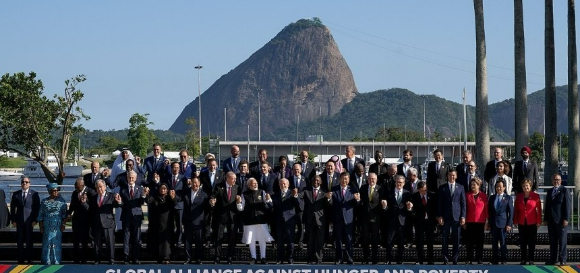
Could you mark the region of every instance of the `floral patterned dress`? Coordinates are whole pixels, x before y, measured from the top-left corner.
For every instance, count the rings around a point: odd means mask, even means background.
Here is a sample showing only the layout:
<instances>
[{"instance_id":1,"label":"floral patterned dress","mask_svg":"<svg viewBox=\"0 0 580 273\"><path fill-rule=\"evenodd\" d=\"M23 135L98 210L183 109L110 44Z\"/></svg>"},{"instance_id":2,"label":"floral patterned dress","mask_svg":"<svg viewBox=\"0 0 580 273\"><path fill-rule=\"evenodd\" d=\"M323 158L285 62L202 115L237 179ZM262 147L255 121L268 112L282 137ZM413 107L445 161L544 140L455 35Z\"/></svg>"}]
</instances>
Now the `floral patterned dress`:
<instances>
[{"instance_id":1,"label":"floral patterned dress","mask_svg":"<svg viewBox=\"0 0 580 273\"><path fill-rule=\"evenodd\" d=\"M60 264L62 256L62 238L61 225L63 224L63 220L67 217L67 206L66 201L61 197L59 196L53 199L49 198L42 199L39 215L37 221L39 222L43 222L43 229L44 227L42 250L41 259L41 263L46 265L55 264Z\"/></svg>"}]
</instances>

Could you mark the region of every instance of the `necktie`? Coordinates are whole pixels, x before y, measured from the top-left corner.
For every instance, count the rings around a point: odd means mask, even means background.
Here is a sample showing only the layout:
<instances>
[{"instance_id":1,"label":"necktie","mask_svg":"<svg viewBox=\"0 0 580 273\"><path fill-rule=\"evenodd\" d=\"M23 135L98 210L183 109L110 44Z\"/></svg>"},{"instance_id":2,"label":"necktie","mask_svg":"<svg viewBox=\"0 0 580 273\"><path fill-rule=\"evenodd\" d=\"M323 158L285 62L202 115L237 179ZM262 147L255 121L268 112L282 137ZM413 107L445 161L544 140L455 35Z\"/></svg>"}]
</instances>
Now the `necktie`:
<instances>
[{"instance_id":1,"label":"necktie","mask_svg":"<svg viewBox=\"0 0 580 273\"><path fill-rule=\"evenodd\" d=\"M467 173L467 164L464 164L464 173Z\"/></svg>"},{"instance_id":2,"label":"necktie","mask_svg":"<svg viewBox=\"0 0 580 273\"><path fill-rule=\"evenodd\" d=\"M212 189L214 184L215 178L215 173L212 172L211 175L210 179L212 187Z\"/></svg>"},{"instance_id":3,"label":"necktie","mask_svg":"<svg viewBox=\"0 0 580 273\"><path fill-rule=\"evenodd\" d=\"M333 178L330 174L328 177L328 189L329 191L332 187L332 181L333 183L332 178Z\"/></svg>"},{"instance_id":4,"label":"necktie","mask_svg":"<svg viewBox=\"0 0 580 273\"><path fill-rule=\"evenodd\" d=\"M345 195L345 189L347 188L342 188L342 195L343 199Z\"/></svg>"},{"instance_id":5,"label":"necktie","mask_svg":"<svg viewBox=\"0 0 580 273\"><path fill-rule=\"evenodd\" d=\"M496 210L498 210L500 205L500 203L501 195L496 195L496 202L495 206Z\"/></svg>"},{"instance_id":6,"label":"necktie","mask_svg":"<svg viewBox=\"0 0 580 273\"><path fill-rule=\"evenodd\" d=\"M369 196L369 200L372 200L373 196L374 188L374 186L371 186Z\"/></svg>"},{"instance_id":7,"label":"necktie","mask_svg":"<svg viewBox=\"0 0 580 273\"><path fill-rule=\"evenodd\" d=\"M130 189L130 195L132 199L134 195L134 190L132 186Z\"/></svg>"},{"instance_id":8,"label":"necktie","mask_svg":"<svg viewBox=\"0 0 580 273\"><path fill-rule=\"evenodd\" d=\"M241 185L242 189L245 188L245 175L242 175L240 179L241 181Z\"/></svg>"},{"instance_id":9,"label":"necktie","mask_svg":"<svg viewBox=\"0 0 580 273\"><path fill-rule=\"evenodd\" d=\"M524 161L523 168L524 174L528 173L527 172L527 161Z\"/></svg>"},{"instance_id":10,"label":"necktie","mask_svg":"<svg viewBox=\"0 0 580 273\"><path fill-rule=\"evenodd\" d=\"M25 191L23 195L23 204L26 204L27 195L27 191Z\"/></svg>"},{"instance_id":11,"label":"necktie","mask_svg":"<svg viewBox=\"0 0 580 273\"><path fill-rule=\"evenodd\" d=\"M177 176L174 176L173 183L173 187L174 189L177 183Z\"/></svg>"},{"instance_id":12,"label":"necktie","mask_svg":"<svg viewBox=\"0 0 580 273\"><path fill-rule=\"evenodd\" d=\"M285 169L283 168L281 168L281 178L285 178Z\"/></svg>"},{"instance_id":13,"label":"necktie","mask_svg":"<svg viewBox=\"0 0 580 273\"><path fill-rule=\"evenodd\" d=\"M302 163L302 175L305 173L306 169L306 164L304 163Z\"/></svg>"},{"instance_id":14,"label":"necktie","mask_svg":"<svg viewBox=\"0 0 580 273\"><path fill-rule=\"evenodd\" d=\"M186 167L186 163L185 162L181 165L183 165L181 172L181 173L185 173Z\"/></svg>"},{"instance_id":15,"label":"necktie","mask_svg":"<svg viewBox=\"0 0 580 273\"><path fill-rule=\"evenodd\" d=\"M282 195L282 199L285 199L286 193L286 191L283 191Z\"/></svg>"},{"instance_id":16,"label":"necktie","mask_svg":"<svg viewBox=\"0 0 580 273\"><path fill-rule=\"evenodd\" d=\"M299 188L299 178L297 177L295 177L294 182L296 190L297 189Z\"/></svg>"},{"instance_id":17,"label":"necktie","mask_svg":"<svg viewBox=\"0 0 580 273\"><path fill-rule=\"evenodd\" d=\"M453 197L455 186L454 184L456 183L451 183L451 187L450 185L451 189L451 194Z\"/></svg>"},{"instance_id":18,"label":"necktie","mask_svg":"<svg viewBox=\"0 0 580 273\"><path fill-rule=\"evenodd\" d=\"M557 189L559 188L555 187L554 187L552 191L552 199L554 199L557 193Z\"/></svg>"},{"instance_id":19,"label":"necktie","mask_svg":"<svg viewBox=\"0 0 580 273\"><path fill-rule=\"evenodd\" d=\"M231 186L228 186L227 190L228 200L229 202L231 199Z\"/></svg>"},{"instance_id":20,"label":"necktie","mask_svg":"<svg viewBox=\"0 0 580 273\"><path fill-rule=\"evenodd\" d=\"M99 207L102 207L103 202L104 198L104 196L102 195L100 196Z\"/></svg>"},{"instance_id":21,"label":"necktie","mask_svg":"<svg viewBox=\"0 0 580 273\"><path fill-rule=\"evenodd\" d=\"M436 166L436 171L438 175L440 172L440 163L437 163Z\"/></svg>"},{"instance_id":22,"label":"necktie","mask_svg":"<svg viewBox=\"0 0 580 273\"><path fill-rule=\"evenodd\" d=\"M315 201L317 199L318 191L319 190L315 189L313 190L313 194Z\"/></svg>"},{"instance_id":23,"label":"necktie","mask_svg":"<svg viewBox=\"0 0 580 273\"><path fill-rule=\"evenodd\" d=\"M95 183L97 179L97 174L93 174L93 177L92 182Z\"/></svg>"},{"instance_id":24,"label":"necktie","mask_svg":"<svg viewBox=\"0 0 580 273\"><path fill-rule=\"evenodd\" d=\"M426 208L427 200L426 201L426 196L424 195L422 195L422 203L424 207ZM427 210L425 209L425 218L427 218Z\"/></svg>"},{"instance_id":25,"label":"necktie","mask_svg":"<svg viewBox=\"0 0 580 273\"><path fill-rule=\"evenodd\" d=\"M467 183L465 184L469 186L471 178L471 174L468 174L467 179Z\"/></svg>"},{"instance_id":26,"label":"necktie","mask_svg":"<svg viewBox=\"0 0 580 273\"><path fill-rule=\"evenodd\" d=\"M234 162L233 165L233 169L235 170L239 169L238 168L237 158L234 158L233 161Z\"/></svg>"},{"instance_id":27,"label":"necktie","mask_svg":"<svg viewBox=\"0 0 580 273\"><path fill-rule=\"evenodd\" d=\"M349 163L348 166L349 170L348 171L352 173L353 169L354 169L353 160L351 159L349 159Z\"/></svg>"},{"instance_id":28,"label":"necktie","mask_svg":"<svg viewBox=\"0 0 580 273\"><path fill-rule=\"evenodd\" d=\"M396 194L396 200L398 204L400 204L401 198L401 196L400 191L397 191Z\"/></svg>"},{"instance_id":29,"label":"necktie","mask_svg":"<svg viewBox=\"0 0 580 273\"><path fill-rule=\"evenodd\" d=\"M358 182L359 185L359 189L362 185L362 177L359 178L359 184Z\"/></svg>"}]
</instances>

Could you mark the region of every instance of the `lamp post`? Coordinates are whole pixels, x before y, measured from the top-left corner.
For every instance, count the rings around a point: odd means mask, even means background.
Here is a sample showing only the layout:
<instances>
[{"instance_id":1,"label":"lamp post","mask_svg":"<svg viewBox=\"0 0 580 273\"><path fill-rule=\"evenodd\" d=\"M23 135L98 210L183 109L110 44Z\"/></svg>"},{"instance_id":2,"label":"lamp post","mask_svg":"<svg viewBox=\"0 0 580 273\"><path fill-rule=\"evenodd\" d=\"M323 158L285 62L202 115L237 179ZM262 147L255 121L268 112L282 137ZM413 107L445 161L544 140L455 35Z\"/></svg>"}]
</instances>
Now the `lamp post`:
<instances>
[{"instance_id":1,"label":"lamp post","mask_svg":"<svg viewBox=\"0 0 580 273\"><path fill-rule=\"evenodd\" d=\"M200 78L200 70L204 67L200 65L198 65L194 67L198 72L198 104L199 102L198 109L198 114L199 134L199 149L200 157L202 154L202 133L201 114L202 113L201 106L201 97Z\"/></svg>"},{"instance_id":2,"label":"lamp post","mask_svg":"<svg viewBox=\"0 0 580 273\"><path fill-rule=\"evenodd\" d=\"M261 140L261 107L260 94L261 88L257 88L258 96L258 142L262 141Z\"/></svg>"}]
</instances>

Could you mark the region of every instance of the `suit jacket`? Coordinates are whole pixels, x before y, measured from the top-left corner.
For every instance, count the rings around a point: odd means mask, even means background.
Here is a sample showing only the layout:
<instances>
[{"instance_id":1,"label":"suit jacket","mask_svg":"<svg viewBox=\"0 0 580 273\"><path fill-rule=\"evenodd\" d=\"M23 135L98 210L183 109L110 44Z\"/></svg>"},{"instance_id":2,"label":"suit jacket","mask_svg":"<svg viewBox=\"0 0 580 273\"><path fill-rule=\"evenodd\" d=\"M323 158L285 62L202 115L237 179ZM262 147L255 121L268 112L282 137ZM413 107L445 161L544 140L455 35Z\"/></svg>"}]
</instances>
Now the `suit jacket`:
<instances>
[{"instance_id":1,"label":"suit jacket","mask_svg":"<svg viewBox=\"0 0 580 273\"><path fill-rule=\"evenodd\" d=\"M423 221L425 221L425 216L427 216L427 220L433 224L437 223L437 208L438 204L437 200L437 196L434 192L428 191L426 198L427 198L426 205L423 205L421 194L418 192L413 193L411 197L411 201L413 204L412 212L413 216L413 219L416 224L423 224Z\"/></svg>"},{"instance_id":2,"label":"suit jacket","mask_svg":"<svg viewBox=\"0 0 580 273\"><path fill-rule=\"evenodd\" d=\"M89 201L96 193L95 191L87 186L81 191L77 190L73 191L70 203L67 214L72 216L72 222L73 228L81 228L85 227L89 229L91 220L89 216ZM79 195L84 195L82 194L87 194L87 202L83 204L79 199Z\"/></svg>"},{"instance_id":3,"label":"suit jacket","mask_svg":"<svg viewBox=\"0 0 580 273\"><path fill-rule=\"evenodd\" d=\"M240 188L242 193L248 189L247 186L247 182L251 177L251 175L249 173L245 174L242 178L241 173L237 173L239 174L236 174L236 186L237 184Z\"/></svg>"},{"instance_id":4,"label":"suit jacket","mask_svg":"<svg viewBox=\"0 0 580 273\"><path fill-rule=\"evenodd\" d=\"M565 187L560 185L556 190L556 194L553 196L554 187L553 187L548 190L544 204L544 220L550 224L562 224L564 220L570 221L571 207L571 203L570 196L568 191Z\"/></svg>"},{"instance_id":5,"label":"suit jacket","mask_svg":"<svg viewBox=\"0 0 580 273\"><path fill-rule=\"evenodd\" d=\"M411 200L412 194L404 189L401 189L402 191L401 201L399 203L397 202L395 189L391 189L386 192L387 208L387 215L386 213L387 221L387 225L392 226L401 225L399 226L404 226L406 221L407 216L411 213L406 209L406 202Z\"/></svg>"},{"instance_id":6,"label":"suit jacket","mask_svg":"<svg viewBox=\"0 0 580 273\"><path fill-rule=\"evenodd\" d=\"M312 181L316 174L315 167L314 163L309 161L308 161L305 163L301 161L299 163L303 164L302 165L302 176L306 177L309 182Z\"/></svg>"},{"instance_id":7,"label":"suit jacket","mask_svg":"<svg viewBox=\"0 0 580 273\"><path fill-rule=\"evenodd\" d=\"M259 175L261 176L255 177L258 182L259 189L261 189L265 191L271 195L275 192L279 192L279 185L276 185L276 177L273 173L268 173L267 177L262 178L263 174Z\"/></svg>"},{"instance_id":8,"label":"suit jacket","mask_svg":"<svg viewBox=\"0 0 580 273\"><path fill-rule=\"evenodd\" d=\"M272 196L273 205L274 209L274 215L278 228L283 228L286 223L286 227L291 225L291 231L294 232L295 227L294 223L298 220L299 213L304 210L304 202L299 196L295 198L292 194L292 190L288 188L286 195L282 198L282 192L276 193Z\"/></svg>"},{"instance_id":9,"label":"suit jacket","mask_svg":"<svg viewBox=\"0 0 580 273\"><path fill-rule=\"evenodd\" d=\"M444 161L442 161L439 173L437 173L436 167L436 163L434 160L433 162L429 162L428 166L427 175L427 184L428 190L433 191L438 191L438 190L440 186L445 184L447 180L448 170L449 172L450 166Z\"/></svg>"},{"instance_id":10,"label":"suit jacket","mask_svg":"<svg viewBox=\"0 0 580 273\"><path fill-rule=\"evenodd\" d=\"M362 176L362 182L360 186L359 187L359 183L358 179L360 178L357 174L353 174L350 176L349 185L354 188L355 192L359 192L362 186L367 184L367 175L363 173Z\"/></svg>"},{"instance_id":11,"label":"suit jacket","mask_svg":"<svg viewBox=\"0 0 580 273\"><path fill-rule=\"evenodd\" d=\"M115 179L109 186L112 188L119 186L121 190L122 189L127 188L128 183L128 179L127 172L123 172L123 173L117 175ZM139 172L135 171L137 174L137 178L135 184L135 185L140 186L146 186L148 185L144 178L143 174Z\"/></svg>"},{"instance_id":12,"label":"suit jacket","mask_svg":"<svg viewBox=\"0 0 580 273\"><path fill-rule=\"evenodd\" d=\"M233 223L235 217L238 212L236 205L236 194L241 196L241 192L239 186L235 184L231 187L231 197L232 198L228 199L227 186L225 181L221 184L217 185L212 194L211 197L216 199L216 203L214 208L214 212L213 216L216 221L223 224Z\"/></svg>"},{"instance_id":13,"label":"suit jacket","mask_svg":"<svg viewBox=\"0 0 580 273\"><path fill-rule=\"evenodd\" d=\"M278 180L282 179L282 173L284 173L284 177L288 179L292 174L290 167L286 166L283 171L280 166L276 166L273 171L273 173L275 176L276 177L276 181L280 181Z\"/></svg>"},{"instance_id":14,"label":"suit jacket","mask_svg":"<svg viewBox=\"0 0 580 273\"><path fill-rule=\"evenodd\" d=\"M191 162L187 161L185 164L185 169L184 166L184 162L180 161L179 164L180 168L179 173L188 179L189 179L196 176L196 173L197 169L196 165ZM168 165L167 168L166 172L170 175L171 175L171 165Z\"/></svg>"},{"instance_id":15,"label":"suit jacket","mask_svg":"<svg viewBox=\"0 0 580 273\"><path fill-rule=\"evenodd\" d=\"M257 179L261 176L261 162L259 161L254 161L249 164L249 168L251 176ZM273 170L268 171L271 173L272 171Z\"/></svg>"},{"instance_id":16,"label":"suit jacket","mask_svg":"<svg viewBox=\"0 0 580 273\"><path fill-rule=\"evenodd\" d=\"M484 192L480 190L477 200L475 198L473 192L470 191L466 193L466 223L485 223L488 218L488 196Z\"/></svg>"},{"instance_id":17,"label":"suit jacket","mask_svg":"<svg viewBox=\"0 0 580 273\"><path fill-rule=\"evenodd\" d=\"M223 173L226 174L231 171L237 174L239 173L239 168L235 167L233 163L232 157L228 157L223 161L222 166ZM244 159L241 157L239 157L238 156L237 161L238 167L239 165L239 163Z\"/></svg>"},{"instance_id":18,"label":"suit jacket","mask_svg":"<svg viewBox=\"0 0 580 273\"><path fill-rule=\"evenodd\" d=\"M488 162L487 162L484 173L484 177L485 181L490 182L492 178L494 178L497 174L495 159ZM510 172L506 174L507 176L512 177L512 171L513 171L510 166Z\"/></svg>"},{"instance_id":19,"label":"suit jacket","mask_svg":"<svg viewBox=\"0 0 580 273\"><path fill-rule=\"evenodd\" d=\"M381 216L386 212L382 207L381 203L382 197L382 191L381 186L375 185L373 191L372 198L370 198L369 191L370 187L369 184L364 184L360 189L360 193L361 201L359 205L362 206L361 213L361 217L363 221L368 222L376 222L380 221Z\"/></svg>"},{"instance_id":20,"label":"suit jacket","mask_svg":"<svg viewBox=\"0 0 580 273\"><path fill-rule=\"evenodd\" d=\"M14 192L11 198L10 208L11 218L11 222L16 222L18 226L26 224L29 225L33 222L36 222L37 220L40 209L40 199L38 193L32 189L28 189L26 200L23 200L23 191L21 190Z\"/></svg>"},{"instance_id":21,"label":"suit jacket","mask_svg":"<svg viewBox=\"0 0 580 273\"><path fill-rule=\"evenodd\" d=\"M333 225L345 225L352 224L354 219L354 209L358 203L354 198L355 191L353 187L347 186L344 196L342 196L342 187L339 185L332 188L332 209Z\"/></svg>"},{"instance_id":22,"label":"suit jacket","mask_svg":"<svg viewBox=\"0 0 580 273\"><path fill-rule=\"evenodd\" d=\"M114 198L115 194L106 192L104 196L102 206L99 207L99 196L98 194L94 196L90 200L89 208L91 211L91 215L93 215L93 222L92 220L93 227L111 228L115 228L115 217L113 214L113 209L121 206L117 203Z\"/></svg>"},{"instance_id":23,"label":"suit jacket","mask_svg":"<svg viewBox=\"0 0 580 273\"><path fill-rule=\"evenodd\" d=\"M355 169L357 164L359 163L366 167L365 162L364 160L358 157L355 157L354 160L353 164L353 168L352 170L348 170L348 162L349 158L345 158L341 160L341 163L344 169L348 171L350 175L353 175L354 173L354 169Z\"/></svg>"},{"instance_id":24,"label":"suit jacket","mask_svg":"<svg viewBox=\"0 0 580 273\"><path fill-rule=\"evenodd\" d=\"M370 165L368 172L371 173L371 172L377 174L377 176L384 174L386 174L388 171L388 164L376 162Z\"/></svg>"},{"instance_id":25,"label":"suit jacket","mask_svg":"<svg viewBox=\"0 0 580 273\"><path fill-rule=\"evenodd\" d=\"M209 197L204 190L199 189L193 199L191 198L192 191L190 187L184 191L183 202L184 206L183 213L183 224L191 227L198 226L205 226L205 212L209 207Z\"/></svg>"},{"instance_id":26,"label":"suit jacket","mask_svg":"<svg viewBox=\"0 0 580 273\"><path fill-rule=\"evenodd\" d=\"M512 197L504 192L500 197L496 194L490 196L488 204L488 210L489 218L488 222L493 226L497 228L504 228L507 226L511 227L513 223L514 211ZM500 201L499 206L496 207L496 199L501 197Z\"/></svg>"},{"instance_id":27,"label":"suit jacket","mask_svg":"<svg viewBox=\"0 0 580 273\"><path fill-rule=\"evenodd\" d=\"M340 174L338 172L334 172L332 179L332 183L329 184L331 185L329 188L328 174L326 170L320 175L321 179L321 186L322 190L326 192L330 192L334 186L338 186L339 184L339 178Z\"/></svg>"},{"instance_id":28,"label":"suit jacket","mask_svg":"<svg viewBox=\"0 0 580 273\"><path fill-rule=\"evenodd\" d=\"M407 173L404 172L404 163L401 163L397 165L397 173L398 175L402 175L406 177L407 177ZM422 174L420 165L411 163L411 167L417 169L417 175L418 179L422 179Z\"/></svg>"},{"instance_id":29,"label":"suit jacket","mask_svg":"<svg viewBox=\"0 0 580 273\"><path fill-rule=\"evenodd\" d=\"M165 171L164 164L166 157L162 155L160 155L156 163L154 156L150 156L146 158L145 159L143 165L144 171L146 174L146 182L149 183L154 183L153 178L155 173L159 174L161 178L164 174Z\"/></svg>"},{"instance_id":30,"label":"suit jacket","mask_svg":"<svg viewBox=\"0 0 580 273\"><path fill-rule=\"evenodd\" d=\"M532 191L536 191L539 181L538 168L535 162L529 160L524 172L524 162L525 161L521 160L516 162L512 175L513 187L517 194L518 193L523 192L521 185L521 182L525 179L529 179L532 183Z\"/></svg>"},{"instance_id":31,"label":"suit jacket","mask_svg":"<svg viewBox=\"0 0 580 273\"><path fill-rule=\"evenodd\" d=\"M134 222L139 224L143 221L143 216L142 205L144 205L146 198L142 196L143 192L143 188L139 186L135 185L134 188L133 196L130 195L130 191L129 187L120 190L120 194L122 201L121 207L122 205L121 221L125 223Z\"/></svg>"},{"instance_id":32,"label":"suit jacket","mask_svg":"<svg viewBox=\"0 0 580 273\"><path fill-rule=\"evenodd\" d=\"M466 218L466 205L465 192L463 186L456 183L454 193L452 196L449 187L449 182L440 186L438 192L438 217L442 217L444 221L460 221L460 218Z\"/></svg>"},{"instance_id":33,"label":"suit jacket","mask_svg":"<svg viewBox=\"0 0 580 273\"><path fill-rule=\"evenodd\" d=\"M538 194L534 192L530 192L529 199L525 203L524 194L523 192L517 194L514 204L514 220L516 224L521 225L525 224L530 225L536 224L542 222L542 209L541 202L540 198Z\"/></svg>"},{"instance_id":34,"label":"suit jacket","mask_svg":"<svg viewBox=\"0 0 580 273\"><path fill-rule=\"evenodd\" d=\"M467 177L469 172L469 166L466 165L469 165L465 163L461 163L456 166L457 176L456 182L460 184L468 191L470 190L469 183L469 181L467 181Z\"/></svg>"},{"instance_id":35,"label":"suit jacket","mask_svg":"<svg viewBox=\"0 0 580 273\"><path fill-rule=\"evenodd\" d=\"M183 197L184 190L188 188L186 184L187 182L187 177L179 172L175 185L173 180L174 176L175 175L171 174L167 176L165 181L164 181L168 186L168 190L175 190L177 199L176 197L175 208L175 209L180 210L184 209L183 208L183 200L181 200L182 195Z\"/></svg>"},{"instance_id":36,"label":"suit jacket","mask_svg":"<svg viewBox=\"0 0 580 273\"><path fill-rule=\"evenodd\" d=\"M86 174L83 177L83 179L85 186L94 190L96 190L95 184L96 180L100 179L102 179L106 182L105 176L104 178L101 172L100 174L100 172L96 174L96 179L95 178L93 182L93 172Z\"/></svg>"},{"instance_id":37,"label":"suit jacket","mask_svg":"<svg viewBox=\"0 0 580 273\"><path fill-rule=\"evenodd\" d=\"M309 182L308 181L304 176L300 176L298 183L299 183L298 187L296 187L295 182L295 176L291 176L288 178L289 182L289 189L291 189L298 188L298 192L301 193L307 186Z\"/></svg>"},{"instance_id":38,"label":"suit jacket","mask_svg":"<svg viewBox=\"0 0 580 273\"><path fill-rule=\"evenodd\" d=\"M220 170L216 170L215 172L214 183L212 187L210 173L209 171L200 173L200 180L202 187L203 191L209 196L213 191L215 187L225 181L225 174L221 171Z\"/></svg>"},{"instance_id":39,"label":"suit jacket","mask_svg":"<svg viewBox=\"0 0 580 273\"><path fill-rule=\"evenodd\" d=\"M329 215L325 215L325 209L331 205L332 205L332 201L328 201L325 195L327 193L322 190L322 187L320 187L318 192L316 198L314 198L314 190L312 186L307 186L301 196L304 202L303 222L309 227L313 225L322 226L328 221L329 221L328 217L332 217Z\"/></svg>"}]
</instances>

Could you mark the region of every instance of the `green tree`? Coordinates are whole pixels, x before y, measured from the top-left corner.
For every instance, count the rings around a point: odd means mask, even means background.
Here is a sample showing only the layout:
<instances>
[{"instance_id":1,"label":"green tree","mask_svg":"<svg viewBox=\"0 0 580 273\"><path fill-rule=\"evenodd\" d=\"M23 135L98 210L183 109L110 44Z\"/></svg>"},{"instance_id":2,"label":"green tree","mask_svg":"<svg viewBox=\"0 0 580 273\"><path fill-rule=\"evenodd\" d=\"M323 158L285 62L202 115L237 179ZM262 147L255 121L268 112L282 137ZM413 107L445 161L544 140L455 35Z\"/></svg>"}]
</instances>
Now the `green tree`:
<instances>
[{"instance_id":1,"label":"green tree","mask_svg":"<svg viewBox=\"0 0 580 273\"><path fill-rule=\"evenodd\" d=\"M154 140L154 136L150 129L146 126L154 124L148 121L149 114L142 115L138 113L134 113L131 117L129 121L130 125L127 135L129 147L134 155L147 156L147 149L150 147Z\"/></svg>"},{"instance_id":2,"label":"green tree","mask_svg":"<svg viewBox=\"0 0 580 273\"><path fill-rule=\"evenodd\" d=\"M544 135L538 132L535 132L530 136L529 145L532 150L532 154L530 156L531 159L536 162L541 163L543 159L544 139Z\"/></svg>"},{"instance_id":3,"label":"green tree","mask_svg":"<svg viewBox=\"0 0 580 273\"><path fill-rule=\"evenodd\" d=\"M185 122L189 127L189 128L186 132L186 144L189 154L195 158L200 156L199 143L199 131L197 127L197 122L195 118L191 117L190 117L185 120Z\"/></svg>"},{"instance_id":4,"label":"green tree","mask_svg":"<svg viewBox=\"0 0 580 273\"><path fill-rule=\"evenodd\" d=\"M41 80L36 78L36 73L31 72L27 75L22 72L11 75L7 73L0 80L0 149L15 151L38 162L49 182L55 182L61 185L65 175L63 171L66 162L71 136L80 134L84 130L78 121L89 119L78 105L84 95L81 90L77 89L77 85L85 81L86 77L82 74L65 81L64 96L54 95L54 99L48 99L43 93L44 88ZM58 164L58 173L48 167L47 162L49 155L54 155ZM53 132L59 132L60 138L54 139Z\"/></svg>"}]
</instances>

